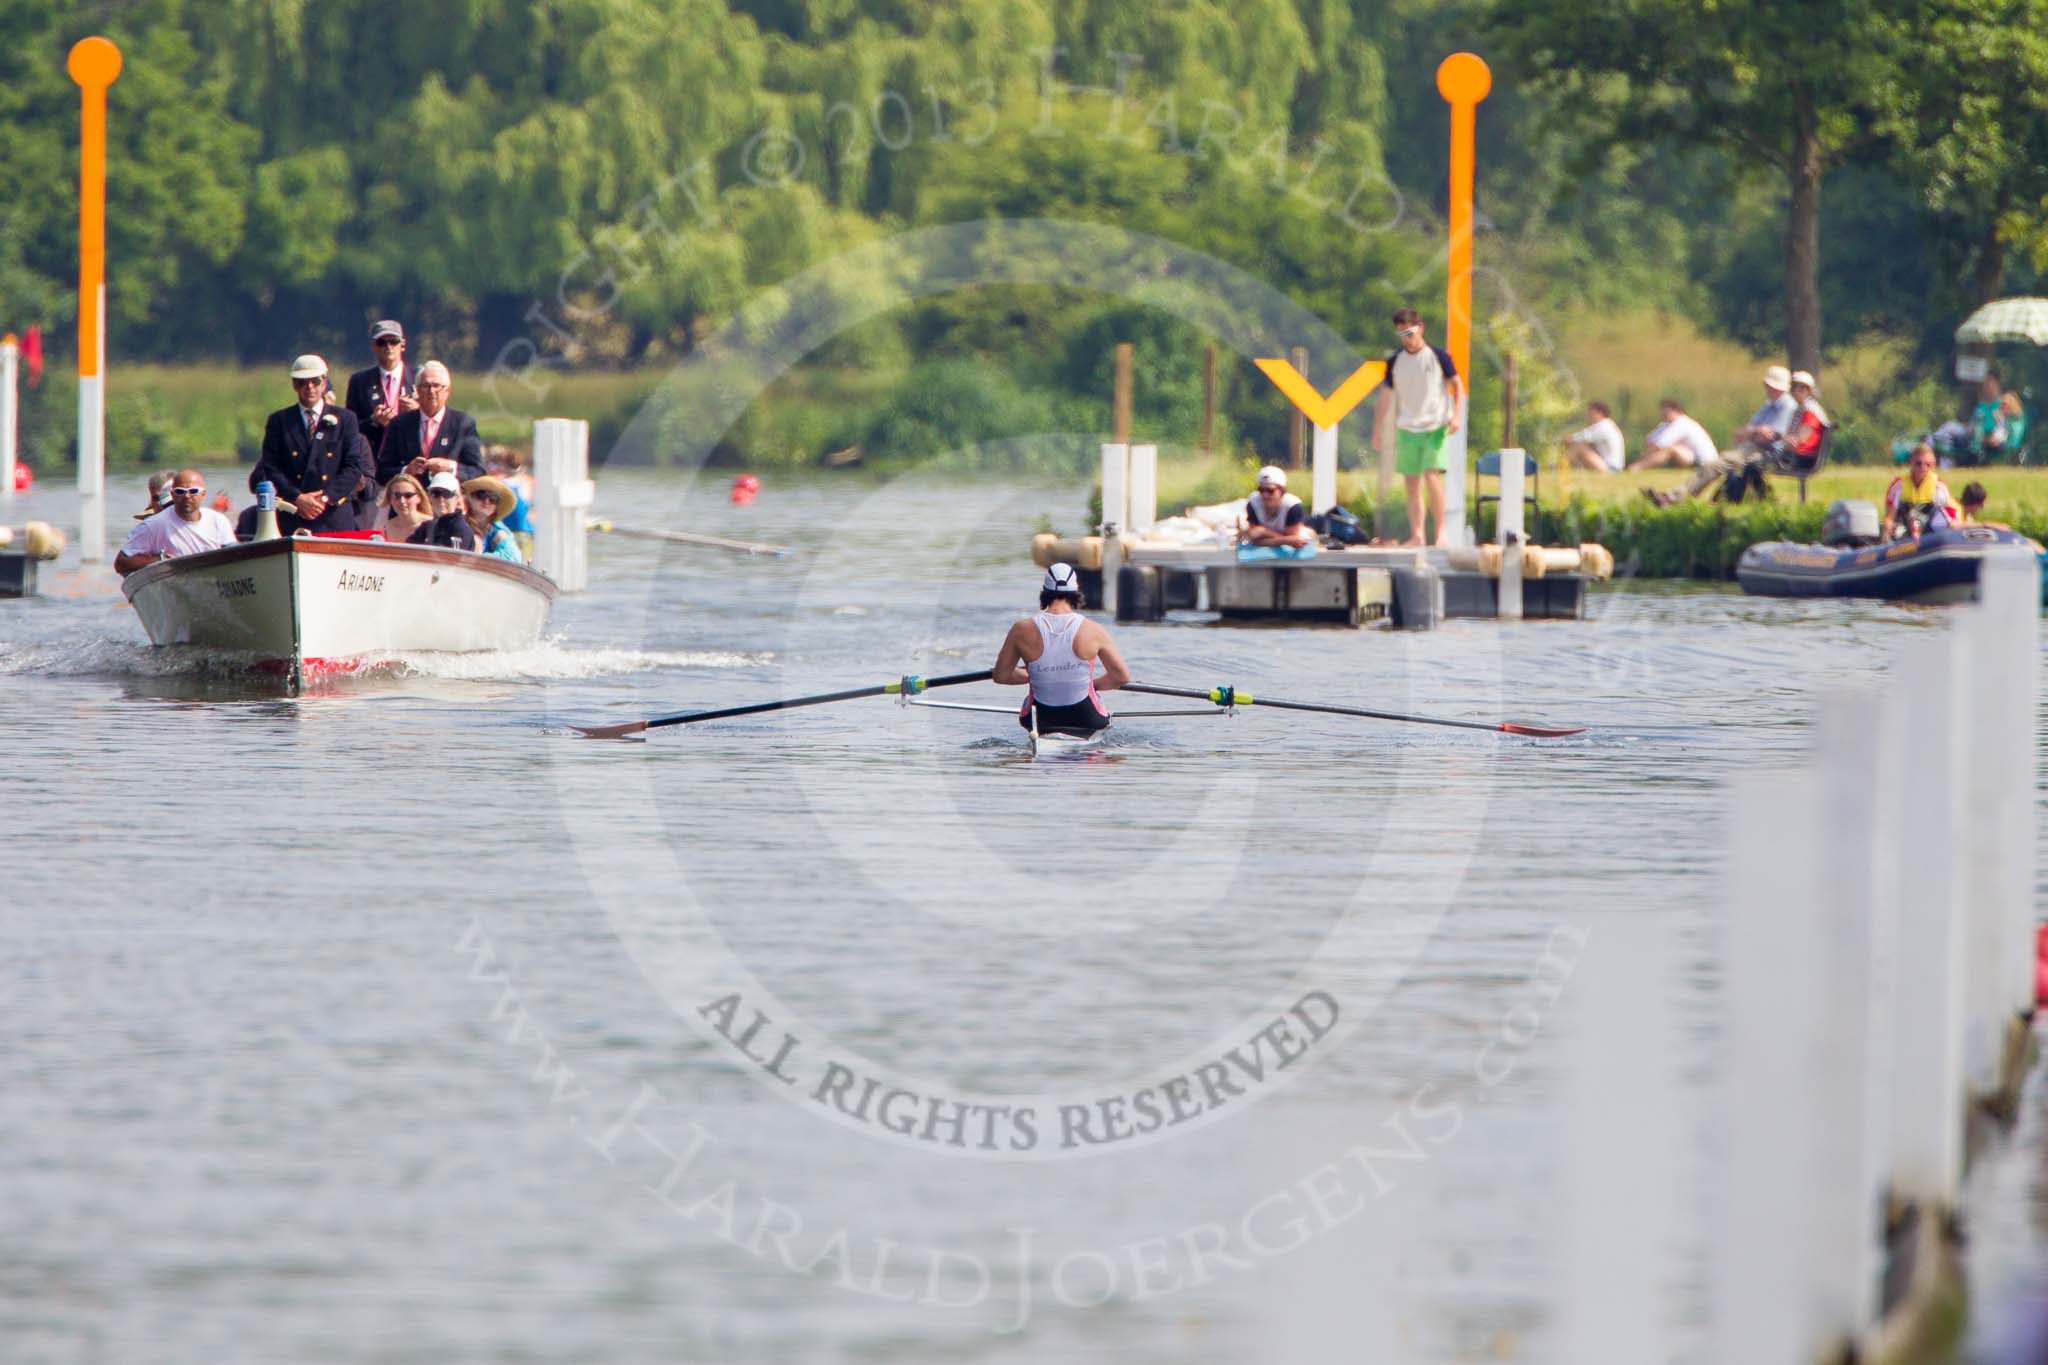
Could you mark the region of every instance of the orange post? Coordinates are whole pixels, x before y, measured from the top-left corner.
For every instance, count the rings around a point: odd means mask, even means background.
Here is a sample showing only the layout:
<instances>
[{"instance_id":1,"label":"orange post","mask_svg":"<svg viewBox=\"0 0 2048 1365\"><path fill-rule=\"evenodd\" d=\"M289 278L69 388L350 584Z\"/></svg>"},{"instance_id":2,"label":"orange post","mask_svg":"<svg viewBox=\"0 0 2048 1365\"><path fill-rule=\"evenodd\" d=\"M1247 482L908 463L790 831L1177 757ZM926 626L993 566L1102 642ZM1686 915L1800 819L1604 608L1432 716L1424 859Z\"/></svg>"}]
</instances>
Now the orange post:
<instances>
[{"instance_id":1,"label":"orange post","mask_svg":"<svg viewBox=\"0 0 2048 1365\"><path fill-rule=\"evenodd\" d=\"M1467 538L1465 495L1470 424L1469 397L1471 390L1471 290L1476 107L1491 90L1491 73L1485 62L1475 54L1464 52L1450 54L1437 68L1437 90L1450 106L1448 275L1445 317L1445 346L1464 381L1467 400L1462 404L1458 429L1445 441L1448 464L1444 512L1452 543L1464 543Z\"/></svg>"},{"instance_id":2,"label":"orange post","mask_svg":"<svg viewBox=\"0 0 2048 1365\"><path fill-rule=\"evenodd\" d=\"M1449 191L1449 247L1445 345L1462 374L1469 374L1470 362L1473 193L1475 174L1476 105L1490 93L1491 77L1487 64L1475 54L1463 52L1446 57L1437 70L1438 93L1450 104Z\"/></svg>"},{"instance_id":3,"label":"orange post","mask_svg":"<svg viewBox=\"0 0 2048 1365\"><path fill-rule=\"evenodd\" d=\"M110 40L95 36L80 40L70 51L66 70L81 89L80 215L78 329L79 420L77 485L80 497L80 556L86 562L98 562L105 554L104 495L104 328L106 92L121 71L121 53Z\"/></svg>"}]
</instances>

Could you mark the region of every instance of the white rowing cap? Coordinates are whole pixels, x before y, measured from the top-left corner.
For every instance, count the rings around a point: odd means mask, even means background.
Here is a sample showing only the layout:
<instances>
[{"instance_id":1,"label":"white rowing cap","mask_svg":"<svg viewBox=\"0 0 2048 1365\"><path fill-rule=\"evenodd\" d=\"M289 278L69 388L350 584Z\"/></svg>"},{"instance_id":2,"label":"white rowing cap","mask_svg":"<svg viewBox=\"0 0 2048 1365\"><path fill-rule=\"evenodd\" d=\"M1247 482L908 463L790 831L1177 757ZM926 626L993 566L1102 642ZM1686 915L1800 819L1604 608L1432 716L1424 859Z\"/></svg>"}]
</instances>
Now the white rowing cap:
<instances>
[{"instance_id":1,"label":"white rowing cap","mask_svg":"<svg viewBox=\"0 0 2048 1365\"><path fill-rule=\"evenodd\" d=\"M1042 581L1042 591L1053 593L1064 593L1079 594L1081 590L1077 571L1069 564L1062 562L1053 563L1047 570Z\"/></svg>"}]
</instances>

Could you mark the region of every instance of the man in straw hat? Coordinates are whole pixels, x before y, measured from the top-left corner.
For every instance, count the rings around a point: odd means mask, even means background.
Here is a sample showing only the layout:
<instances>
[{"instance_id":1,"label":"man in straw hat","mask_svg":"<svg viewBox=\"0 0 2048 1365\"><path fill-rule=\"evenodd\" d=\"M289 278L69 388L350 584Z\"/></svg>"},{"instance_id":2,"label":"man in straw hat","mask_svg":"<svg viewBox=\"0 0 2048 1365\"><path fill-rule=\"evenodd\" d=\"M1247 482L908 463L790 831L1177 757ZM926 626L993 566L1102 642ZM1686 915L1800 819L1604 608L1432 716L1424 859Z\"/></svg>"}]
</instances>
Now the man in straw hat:
<instances>
[{"instance_id":1,"label":"man in straw hat","mask_svg":"<svg viewBox=\"0 0 2048 1365\"><path fill-rule=\"evenodd\" d=\"M1683 498L1696 496L1720 478L1736 475L1748 476L1769 464L1786 469L1813 457L1830 422L1817 400L1817 383L1810 373L1803 371L1788 373L1783 366L1770 366L1764 374L1765 402L1746 426L1738 430L1734 447L1699 469L1674 492L1645 491L1645 496L1660 506L1670 506Z\"/></svg>"},{"instance_id":2,"label":"man in straw hat","mask_svg":"<svg viewBox=\"0 0 2048 1365\"><path fill-rule=\"evenodd\" d=\"M251 491L264 481L274 486L279 507L279 530L287 536L302 528L317 532L358 530L352 496L374 476L371 455L354 414L330 402L327 364L321 356L309 354L296 357L289 373L298 401L268 416L260 457L248 480Z\"/></svg>"}]
</instances>

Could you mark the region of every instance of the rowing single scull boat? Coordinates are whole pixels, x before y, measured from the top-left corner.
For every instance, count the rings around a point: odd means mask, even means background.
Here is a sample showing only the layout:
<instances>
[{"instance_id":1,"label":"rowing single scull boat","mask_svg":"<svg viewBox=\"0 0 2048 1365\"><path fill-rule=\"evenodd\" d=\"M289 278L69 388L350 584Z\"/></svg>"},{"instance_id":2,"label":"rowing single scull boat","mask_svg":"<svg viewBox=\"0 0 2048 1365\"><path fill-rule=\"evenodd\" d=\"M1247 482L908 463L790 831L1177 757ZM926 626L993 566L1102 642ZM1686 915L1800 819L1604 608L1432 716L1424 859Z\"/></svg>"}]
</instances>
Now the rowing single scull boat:
<instances>
[{"instance_id":1,"label":"rowing single scull boat","mask_svg":"<svg viewBox=\"0 0 2048 1365\"><path fill-rule=\"evenodd\" d=\"M589 738L619 738L658 728L726 719L866 697L893 695L904 705L989 713L1021 719L1022 712L1005 707L960 703L914 700L930 689L992 679L992 669L932 678L910 675L881 684L816 695L658 717L610 725L572 727ZM1194 689L1130 682L1121 689L1125 692L1208 701L1214 709L1123 712L1121 719L1234 715L1238 708L1252 706L1475 730L1538 738L1558 738L1584 733L1584 727L1540 727L1521 723L1466 720L1397 713L1343 705L1260 698L1232 686ZM1102 732L1037 731L1035 710L1028 728L1032 753L1051 752L1048 740L1062 752L1081 747L1066 741L1096 741Z\"/></svg>"}]
</instances>

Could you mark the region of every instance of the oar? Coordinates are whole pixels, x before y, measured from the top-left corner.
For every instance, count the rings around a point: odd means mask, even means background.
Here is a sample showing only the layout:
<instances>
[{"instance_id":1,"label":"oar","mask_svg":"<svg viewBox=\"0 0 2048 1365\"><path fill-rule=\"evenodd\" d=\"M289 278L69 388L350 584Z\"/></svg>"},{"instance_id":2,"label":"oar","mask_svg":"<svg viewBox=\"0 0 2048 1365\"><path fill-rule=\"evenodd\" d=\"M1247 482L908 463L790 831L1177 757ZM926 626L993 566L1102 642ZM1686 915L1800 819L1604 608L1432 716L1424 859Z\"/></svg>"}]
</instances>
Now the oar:
<instances>
[{"instance_id":1,"label":"oar","mask_svg":"<svg viewBox=\"0 0 2048 1365\"><path fill-rule=\"evenodd\" d=\"M1308 712L1324 713L1540 737L1562 737L1584 733L1584 727L1554 728L1503 722L1477 722L1395 713L1337 705L1254 698L1246 692L1226 686L1203 690L1168 687L1131 682L1123 684L1121 690L1145 694L1210 700L1220 706L1259 706Z\"/></svg>"},{"instance_id":2,"label":"oar","mask_svg":"<svg viewBox=\"0 0 2048 1365\"><path fill-rule=\"evenodd\" d=\"M879 685L823 694L692 713L681 713L609 726L574 726L582 735L595 738L618 738L653 728L737 717L873 696L900 694L916 695L930 688L985 681L993 677L992 669L932 678L911 675Z\"/></svg>"}]
</instances>

